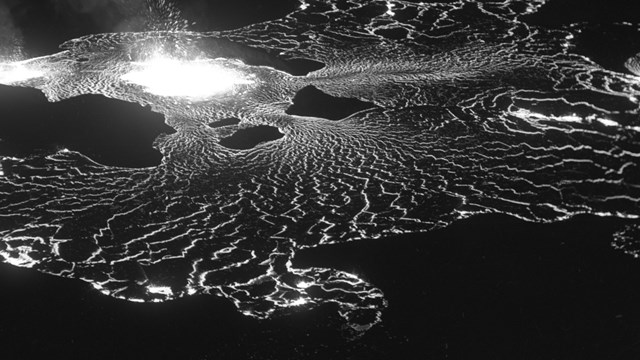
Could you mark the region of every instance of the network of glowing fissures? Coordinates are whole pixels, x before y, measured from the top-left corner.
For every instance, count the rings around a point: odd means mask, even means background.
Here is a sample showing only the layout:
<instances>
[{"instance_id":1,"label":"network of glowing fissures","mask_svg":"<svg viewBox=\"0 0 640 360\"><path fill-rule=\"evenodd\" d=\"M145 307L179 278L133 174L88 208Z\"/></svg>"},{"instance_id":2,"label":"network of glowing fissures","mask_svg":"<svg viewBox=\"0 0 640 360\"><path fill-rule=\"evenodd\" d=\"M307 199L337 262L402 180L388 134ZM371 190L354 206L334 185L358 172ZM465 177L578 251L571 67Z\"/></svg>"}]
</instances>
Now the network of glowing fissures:
<instances>
[{"instance_id":1,"label":"network of glowing fissures","mask_svg":"<svg viewBox=\"0 0 640 360\"><path fill-rule=\"evenodd\" d=\"M447 5L386 0L344 2L339 12L334 0L303 0L298 9L281 19L232 31L198 33L168 26L145 33L98 34L68 41L60 53L26 61L0 60L0 83L40 88L51 102L88 93L152 106L176 132L158 137L153 146L164 155L161 165L142 169L107 167L87 161L83 154L62 150L43 158L40 153L23 159L1 157L0 194L0 216L8 219L0 229L0 258L5 263L87 281L105 295L140 302L165 301L188 295L207 294L230 298L242 313L264 319L279 310L335 303L351 327L361 332L379 322L386 303L383 292L357 276L334 269L293 267L292 260L298 249L438 228L479 213L500 213L535 222L561 221L578 214L615 217L633 222L617 234L616 248L634 252L638 218L637 145L638 82L635 76L611 73L569 53L572 35L533 32L516 17L536 10L545 0L492 2L458 1ZM335 121L313 116L295 115L296 96L309 86L334 97L365 100L379 106ZM287 134L276 142L243 150L225 148L221 140L257 124L276 126ZM251 56L267 52L288 59L316 59L326 66L305 76L291 76L269 66L252 66ZM232 50L252 48L245 62L221 57L230 41ZM640 76L640 54L626 62L630 72ZM328 19L325 29L309 22L308 14ZM210 126L225 116L238 120L232 125ZM460 4L477 3L478 13L470 11ZM397 42L381 34L407 35ZM429 39L429 47L419 45L419 39ZM378 7L363 11L366 2Z\"/></svg>"}]
</instances>

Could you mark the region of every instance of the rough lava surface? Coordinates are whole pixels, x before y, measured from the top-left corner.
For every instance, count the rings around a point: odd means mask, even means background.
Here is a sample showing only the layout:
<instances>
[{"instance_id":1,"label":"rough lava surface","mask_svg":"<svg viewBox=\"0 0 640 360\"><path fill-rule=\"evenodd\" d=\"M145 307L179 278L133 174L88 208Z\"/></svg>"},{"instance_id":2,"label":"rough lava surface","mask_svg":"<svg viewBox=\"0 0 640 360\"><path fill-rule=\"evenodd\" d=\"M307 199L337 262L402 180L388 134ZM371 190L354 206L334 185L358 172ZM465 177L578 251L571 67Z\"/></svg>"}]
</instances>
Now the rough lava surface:
<instances>
[{"instance_id":1,"label":"rough lava surface","mask_svg":"<svg viewBox=\"0 0 640 360\"><path fill-rule=\"evenodd\" d=\"M585 213L627 219L629 224L615 235L615 246L637 254L640 183L640 77L606 70L587 58L573 53L571 30L530 27L519 18L537 11L546 1L453 1L445 3L392 1L307 0L285 18L222 32L162 31L90 35L66 42L58 54L24 61L44 75L11 84L39 88L51 102L91 93L151 106L177 133L156 138L155 147L164 155L160 166L136 169L101 165L77 152L62 150L54 154L1 158L0 195L0 253L5 262L61 276L82 279L107 295L134 301L163 301L190 295L207 294L228 297L244 314L259 317L334 302L352 330L363 331L380 321L386 302L381 290L354 275L330 269L293 267L291 260L297 249L379 237L385 234L428 231L479 213L501 213L536 222L554 222ZM226 93L201 100L154 95L122 79L138 57L152 47L178 56L205 59L249 78ZM338 121L285 113L298 91L310 85L334 97L358 99L377 105ZM228 41L264 50L282 59L309 59L325 63L325 68L298 77L266 66L252 66L219 52ZM242 129L263 125L275 127L285 136L245 150L228 149L219 141ZM241 122L213 128L208 123L234 117ZM628 64L637 73L636 59Z\"/></svg>"}]
</instances>

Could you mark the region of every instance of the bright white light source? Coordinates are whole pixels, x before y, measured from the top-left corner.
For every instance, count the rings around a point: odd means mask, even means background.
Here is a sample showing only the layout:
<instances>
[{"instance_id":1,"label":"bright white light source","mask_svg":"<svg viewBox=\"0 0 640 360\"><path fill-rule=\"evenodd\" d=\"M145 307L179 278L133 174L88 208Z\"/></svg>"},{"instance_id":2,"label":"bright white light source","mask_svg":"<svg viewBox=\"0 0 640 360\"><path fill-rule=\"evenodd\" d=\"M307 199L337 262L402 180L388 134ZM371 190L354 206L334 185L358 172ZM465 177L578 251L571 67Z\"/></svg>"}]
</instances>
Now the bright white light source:
<instances>
[{"instance_id":1,"label":"bright white light source","mask_svg":"<svg viewBox=\"0 0 640 360\"><path fill-rule=\"evenodd\" d=\"M299 298L295 300L290 302L290 305L293 306L300 306L306 304L308 301L306 299L302 298Z\"/></svg>"},{"instance_id":2,"label":"bright white light source","mask_svg":"<svg viewBox=\"0 0 640 360\"><path fill-rule=\"evenodd\" d=\"M160 96L175 97L183 97L195 99L202 99L230 91L237 85L254 83L240 73L232 69L226 68L212 60L200 60L184 61L161 57L155 57L148 61L133 63L135 69L121 77L125 81L142 86L149 92Z\"/></svg>"},{"instance_id":3,"label":"bright white light source","mask_svg":"<svg viewBox=\"0 0 640 360\"><path fill-rule=\"evenodd\" d=\"M34 78L40 77L44 75L44 71L29 67L23 64L19 63L0 63L0 84L10 85L24 81Z\"/></svg>"},{"instance_id":4,"label":"bright white light source","mask_svg":"<svg viewBox=\"0 0 640 360\"><path fill-rule=\"evenodd\" d=\"M154 294L158 294L162 295L169 296L173 295L173 292L170 287L164 286L148 286L147 289L148 292Z\"/></svg>"},{"instance_id":5,"label":"bright white light source","mask_svg":"<svg viewBox=\"0 0 640 360\"><path fill-rule=\"evenodd\" d=\"M301 281L297 283L296 286L301 289L305 289L315 284L312 282Z\"/></svg>"},{"instance_id":6,"label":"bright white light source","mask_svg":"<svg viewBox=\"0 0 640 360\"><path fill-rule=\"evenodd\" d=\"M618 126L620 125L616 122L612 120L602 118L598 118L597 121L606 126Z\"/></svg>"},{"instance_id":7,"label":"bright white light source","mask_svg":"<svg viewBox=\"0 0 640 360\"><path fill-rule=\"evenodd\" d=\"M578 123L583 121L583 118L574 114L570 114L572 115L567 115L555 117L554 118L560 121L567 122L578 122Z\"/></svg>"}]
</instances>

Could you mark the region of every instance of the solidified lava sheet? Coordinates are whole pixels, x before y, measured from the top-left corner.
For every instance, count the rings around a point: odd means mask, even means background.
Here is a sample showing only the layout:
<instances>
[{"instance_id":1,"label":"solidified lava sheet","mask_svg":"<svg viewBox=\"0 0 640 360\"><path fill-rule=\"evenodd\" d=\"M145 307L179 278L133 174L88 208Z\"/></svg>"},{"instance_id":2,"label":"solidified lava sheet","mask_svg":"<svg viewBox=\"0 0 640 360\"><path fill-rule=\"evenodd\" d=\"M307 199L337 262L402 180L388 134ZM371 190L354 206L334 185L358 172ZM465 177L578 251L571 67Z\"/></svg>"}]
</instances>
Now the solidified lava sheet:
<instances>
[{"instance_id":1,"label":"solidified lava sheet","mask_svg":"<svg viewBox=\"0 0 640 360\"><path fill-rule=\"evenodd\" d=\"M10 84L38 88L53 102L90 93L152 107L177 132L157 137L154 145L164 156L158 166L134 168L101 165L80 153L63 149L53 154L2 158L0 182L0 254L7 263L86 281L107 295L134 301L163 301L199 293L229 297L244 314L257 317L333 302L352 329L362 331L379 322L386 303L382 290L352 274L325 268L295 268L290 261L296 250L326 244L376 238L386 234L428 231L479 213L505 213L532 222L554 222L584 213L628 219L628 224L615 235L614 245L635 254L640 212L640 121L638 117L640 84L637 56L628 61L628 74L608 70L571 50L579 25L569 29L549 29L526 24L521 18L540 10L545 0L486 2L464 0L445 3L392 1L306 0L286 17L233 30L216 32L162 31L90 35L64 43L60 53L21 62L39 75ZM222 93L196 98L157 95L130 76L149 48L225 69L241 80ZM373 105L339 120L287 113L297 92L311 86L330 97L355 100ZM237 52L229 56L229 43L261 50L277 59L309 59L326 65L302 77L267 66L248 65ZM224 147L220 140L260 127L276 128L282 135L243 150ZM208 125L230 117L240 121L217 127Z\"/></svg>"}]
</instances>

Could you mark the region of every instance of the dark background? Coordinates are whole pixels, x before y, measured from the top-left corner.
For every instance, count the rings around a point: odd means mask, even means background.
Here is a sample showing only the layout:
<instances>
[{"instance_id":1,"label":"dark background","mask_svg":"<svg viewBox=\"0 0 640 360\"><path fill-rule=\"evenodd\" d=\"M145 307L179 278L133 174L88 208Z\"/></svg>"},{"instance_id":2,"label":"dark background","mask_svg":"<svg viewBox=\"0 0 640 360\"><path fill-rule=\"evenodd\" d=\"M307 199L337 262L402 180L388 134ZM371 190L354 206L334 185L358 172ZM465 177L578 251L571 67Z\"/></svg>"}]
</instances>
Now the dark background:
<instances>
[{"instance_id":1,"label":"dark background","mask_svg":"<svg viewBox=\"0 0 640 360\"><path fill-rule=\"evenodd\" d=\"M389 302L381 323L358 340L342 339L335 307L330 305L269 320L256 320L242 315L228 302L217 297L197 296L165 303L137 304L103 296L81 281L59 278L0 264L0 285L3 300L0 329L4 359L70 358L75 359L500 359L638 359L640 352L640 261L611 248L609 240L619 221L583 216L566 222L548 225L525 223L511 217L484 215L459 222L447 229L429 233L364 241L303 251L295 257L294 266L325 266L353 272L381 288Z\"/></svg>"},{"instance_id":2,"label":"dark background","mask_svg":"<svg viewBox=\"0 0 640 360\"><path fill-rule=\"evenodd\" d=\"M383 323L356 340L343 339L335 308L330 305L274 319L257 320L240 315L228 301L214 297L198 296L160 304L137 304L105 297L80 281L64 279L0 264L0 359L70 358L77 359L515 359L640 359L640 261L611 248L611 234L623 225L619 220L582 216L556 224L530 224L504 215L481 215L434 232L363 241L302 251L297 254L293 265L331 267L355 273L382 289L390 303L383 315ZM635 1L605 1L553 0L539 13L525 18L532 24L559 27L569 23L586 21L595 25L579 37L576 51L588 55L605 67L624 71L620 62L639 51L638 34L619 24L622 20L640 23L640 13L634 11ZM70 38L132 25L118 23L122 14L107 1L88 1L94 7L74 1L0 1L10 12L15 29L20 29L29 56L54 53L59 43ZM297 3L289 1L244 1L188 1L179 3L186 17L197 22L196 29L231 28L279 16ZM0 121L8 121L6 114L0 114Z\"/></svg>"}]
</instances>

